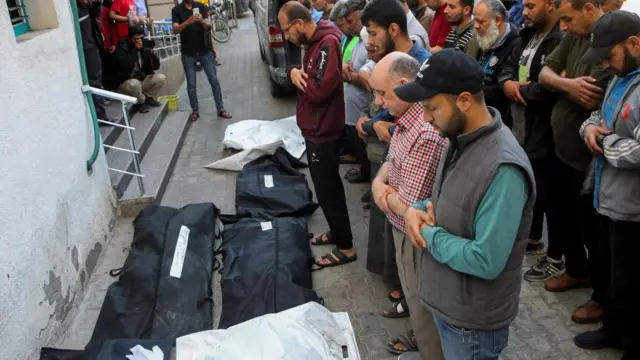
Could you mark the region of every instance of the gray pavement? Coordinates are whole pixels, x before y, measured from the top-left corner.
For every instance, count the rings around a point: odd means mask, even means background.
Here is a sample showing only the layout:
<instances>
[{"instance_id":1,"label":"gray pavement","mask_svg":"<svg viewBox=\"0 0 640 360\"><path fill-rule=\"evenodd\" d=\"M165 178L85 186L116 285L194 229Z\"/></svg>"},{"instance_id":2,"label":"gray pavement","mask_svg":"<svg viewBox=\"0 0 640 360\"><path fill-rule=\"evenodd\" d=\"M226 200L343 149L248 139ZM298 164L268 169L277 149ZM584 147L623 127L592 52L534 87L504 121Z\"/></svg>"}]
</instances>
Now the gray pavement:
<instances>
[{"instance_id":1,"label":"gray pavement","mask_svg":"<svg viewBox=\"0 0 640 360\"><path fill-rule=\"evenodd\" d=\"M198 73L198 90L202 118L191 126L163 200L163 205L177 207L196 202L213 202L226 213L234 212L235 173L209 170L203 166L231 154L220 146L226 126L236 121L248 119L280 119L294 114L294 99L277 100L270 96L267 70L260 60L256 32L250 15L240 21L240 28L234 30L230 43L216 45L222 65L218 70L224 93L225 106L234 116L233 120L215 119L215 107L209 85L203 72ZM325 300L329 310L348 312L356 332L362 358L366 360L395 359L385 349L388 338L398 335L408 327L408 319L391 320L380 317L379 312L390 304L387 298L388 290L377 276L365 270L368 227L368 211L362 210L359 198L367 186L345 183L349 213L359 257L357 262L340 267L314 272L314 287ZM607 350L592 352L583 351L573 345L572 338L575 334L595 327L573 324L570 318L571 312L589 298L588 290L578 290L565 293L548 293L538 284L523 283L521 294L520 313L512 325L508 347L502 358L513 360L542 359L620 359L619 352ZM67 334L57 345L81 348L90 337L106 288L114 280L107 275L108 270L119 266L124 261L132 235L131 219L121 219L121 225L89 287ZM309 220L310 231L317 233L326 230L326 224L320 209ZM221 303L218 277L215 282L215 320L218 321ZM184 86L180 93L181 110L190 110ZM313 248L318 255L330 251L329 247ZM344 165L340 172L345 173L349 167ZM527 259L531 264L536 259Z\"/></svg>"}]
</instances>

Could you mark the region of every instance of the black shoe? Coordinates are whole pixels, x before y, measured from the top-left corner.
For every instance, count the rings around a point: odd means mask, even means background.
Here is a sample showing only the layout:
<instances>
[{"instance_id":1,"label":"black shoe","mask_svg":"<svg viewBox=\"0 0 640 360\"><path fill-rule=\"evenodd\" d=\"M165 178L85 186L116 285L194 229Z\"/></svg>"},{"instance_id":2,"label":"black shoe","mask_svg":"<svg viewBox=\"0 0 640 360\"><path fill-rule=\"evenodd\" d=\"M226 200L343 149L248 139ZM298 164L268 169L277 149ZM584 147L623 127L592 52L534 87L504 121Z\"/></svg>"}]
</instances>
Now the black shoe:
<instances>
[{"instance_id":1,"label":"black shoe","mask_svg":"<svg viewBox=\"0 0 640 360\"><path fill-rule=\"evenodd\" d=\"M361 196L361 202L365 202L366 203L371 201L371 190L369 190Z\"/></svg>"},{"instance_id":2,"label":"black shoe","mask_svg":"<svg viewBox=\"0 0 640 360\"><path fill-rule=\"evenodd\" d=\"M615 348L620 349L622 345L620 340L614 338L606 333L602 327L596 330L584 332L574 337L574 341L575 345L583 349L592 350L598 350L604 348Z\"/></svg>"},{"instance_id":3,"label":"black shoe","mask_svg":"<svg viewBox=\"0 0 640 360\"><path fill-rule=\"evenodd\" d=\"M546 249L544 244L541 240L535 243L529 241L527 244L526 249L526 254L531 255L541 255L545 253Z\"/></svg>"},{"instance_id":4,"label":"black shoe","mask_svg":"<svg viewBox=\"0 0 640 360\"><path fill-rule=\"evenodd\" d=\"M146 104L147 104L153 107L158 107L162 105L159 101L149 96L147 96L146 100Z\"/></svg>"},{"instance_id":5,"label":"black shoe","mask_svg":"<svg viewBox=\"0 0 640 360\"><path fill-rule=\"evenodd\" d=\"M149 111L149 107L146 102L145 103L139 104L134 105L134 110L140 113L148 113Z\"/></svg>"}]
</instances>

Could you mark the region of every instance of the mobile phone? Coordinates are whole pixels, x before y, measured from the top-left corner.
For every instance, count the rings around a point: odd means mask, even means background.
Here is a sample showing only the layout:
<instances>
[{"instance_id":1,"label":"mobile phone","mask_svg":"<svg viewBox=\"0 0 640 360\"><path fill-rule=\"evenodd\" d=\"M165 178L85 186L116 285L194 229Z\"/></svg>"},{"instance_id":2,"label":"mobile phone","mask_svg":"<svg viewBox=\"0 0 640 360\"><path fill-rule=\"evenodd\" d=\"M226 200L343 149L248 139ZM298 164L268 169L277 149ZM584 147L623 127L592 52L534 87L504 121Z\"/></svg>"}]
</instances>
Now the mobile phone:
<instances>
[{"instance_id":1,"label":"mobile phone","mask_svg":"<svg viewBox=\"0 0 640 360\"><path fill-rule=\"evenodd\" d=\"M195 7L197 8L193 8L192 10L193 12L193 16L194 15L200 14L199 8Z\"/></svg>"}]
</instances>

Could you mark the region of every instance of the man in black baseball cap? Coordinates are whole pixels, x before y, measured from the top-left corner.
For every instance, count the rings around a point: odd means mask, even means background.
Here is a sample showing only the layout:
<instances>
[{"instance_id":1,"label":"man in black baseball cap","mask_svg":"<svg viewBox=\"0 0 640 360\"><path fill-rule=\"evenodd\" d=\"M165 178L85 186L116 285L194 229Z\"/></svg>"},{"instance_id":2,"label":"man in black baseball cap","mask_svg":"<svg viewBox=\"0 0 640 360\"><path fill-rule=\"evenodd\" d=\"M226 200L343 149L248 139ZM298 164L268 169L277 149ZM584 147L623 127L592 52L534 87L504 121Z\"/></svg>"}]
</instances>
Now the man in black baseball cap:
<instances>
[{"instance_id":1,"label":"man in black baseball cap","mask_svg":"<svg viewBox=\"0 0 640 360\"><path fill-rule=\"evenodd\" d=\"M521 270L536 197L534 177L528 157L511 132L502 122L499 111L486 105L483 96L483 71L475 60L462 52L452 49L445 49L433 55L423 63L415 81L393 89L397 96L407 102L421 102L424 107L424 119L452 140L439 162L431 198L414 204L405 213L405 231L420 254L420 261L417 267L417 297L433 313L440 337L443 352L446 359L467 360L477 359L477 353L483 354L483 359L498 359L508 341L509 327L518 311L519 290L522 281ZM458 331L459 327L468 330L476 341L472 347Z\"/></svg>"},{"instance_id":2,"label":"man in black baseball cap","mask_svg":"<svg viewBox=\"0 0 640 360\"><path fill-rule=\"evenodd\" d=\"M433 115L432 124L439 129L442 135L450 138L460 135L463 129L466 115L471 116L476 121L483 117L473 116L469 113L465 115L462 111L471 110L476 114L485 116L488 123L492 118L485 105L482 92L484 79L483 72L479 64L470 57L462 52L451 49L447 49L435 54L423 63L415 81L399 87L394 90L400 99L407 102L424 102L425 110L432 108L437 105L444 105L448 103L447 113L443 113L443 108L439 107L436 111L425 112ZM473 100L473 107L470 101Z\"/></svg>"},{"instance_id":3,"label":"man in black baseball cap","mask_svg":"<svg viewBox=\"0 0 640 360\"><path fill-rule=\"evenodd\" d=\"M638 37L640 34L640 17L634 13L619 10L607 13L600 18L593 28L591 35L591 46L582 58L582 63L589 65L600 65L604 68L608 68L617 73L619 69L626 70L632 68L635 70L635 62L625 45L631 37ZM624 67L617 69L611 63L616 45L620 45L619 52L624 54Z\"/></svg>"}]
</instances>

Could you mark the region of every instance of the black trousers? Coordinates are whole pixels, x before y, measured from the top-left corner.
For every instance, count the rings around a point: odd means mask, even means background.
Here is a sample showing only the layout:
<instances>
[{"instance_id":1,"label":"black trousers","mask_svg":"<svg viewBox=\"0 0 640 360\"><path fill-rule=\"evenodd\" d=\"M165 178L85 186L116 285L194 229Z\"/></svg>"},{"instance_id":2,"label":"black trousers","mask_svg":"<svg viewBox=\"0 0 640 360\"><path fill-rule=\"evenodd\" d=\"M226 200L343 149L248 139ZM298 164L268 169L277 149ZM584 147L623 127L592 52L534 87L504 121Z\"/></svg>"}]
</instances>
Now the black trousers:
<instances>
[{"instance_id":1,"label":"black trousers","mask_svg":"<svg viewBox=\"0 0 640 360\"><path fill-rule=\"evenodd\" d=\"M537 195L534 207L532 223L529 236L530 239L538 240L542 239L543 233L543 227L544 217L550 208L550 198L553 184L552 173L552 160L551 156L546 158L532 158L530 159L536 182L536 193ZM562 251L560 248L556 256L549 255L555 259L559 259L562 255ZM549 238L549 250L553 247L551 238Z\"/></svg>"},{"instance_id":2,"label":"black trousers","mask_svg":"<svg viewBox=\"0 0 640 360\"><path fill-rule=\"evenodd\" d=\"M348 147L351 152L355 157L357 162L360 166L360 172L364 177L369 178L371 177L371 165L368 157L366 148L367 144L363 139L359 137L355 126L350 125L346 125L345 130L346 138L348 143Z\"/></svg>"},{"instance_id":3,"label":"black trousers","mask_svg":"<svg viewBox=\"0 0 640 360\"><path fill-rule=\"evenodd\" d=\"M634 343L640 335L638 324L640 320L640 314L637 310L638 300L637 294L640 290L640 281L635 277L637 256L640 252L640 222L615 221L609 217L598 215L598 233L600 241L600 251L603 255L602 260L607 265L606 276L609 280L609 288L605 309L603 325L606 332L614 338L621 339L626 355L630 359L640 359L640 348Z\"/></svg>"},{"instance_id":4,"label":"black trousers","mask_svg":"<svg viewBox=\"0 0 640 360\"><path fill-rule=\"evenodd\" d=\"M84 51L85 59L89 84L91 87L102 88L102 64L99 49L95 47ZM106 119L106 111L104 105L104 98L96 95L92 95L94 105L98 118L104 120Z\"/></svg>"},{"instance_id":5,"label":"black trousers","mask_svg":"<svg viewBox=\"0 0 640 360\"><path fill-rule=\"evenodd\" d=\"M581 195L581 193L586 173L575 169L565 164L556 157L552 161L552 169L553 183L549 210L547 217L548 231L552 246L558 246L558 248L552 248L552 254L547 256L553 257L561 249L566 261L566 271L572 278L585 279L590 277L593 290L592 298L601 304L605 301L606 290L608 281L605 275L606 270L599 258L598 253L597 223L595 210L593 206L593 193Z\"/></svg>"},{"instance_id":6,"label":"black trousers","mask_svg":"<svg viewBox=\"0 0 640 360\"><path fill-rule=\"evenodd\" d=\"M353 240L343 184L339 173L340 151L339 139L332 141L321 143L314 143L306 138L306 152L311 176L314 186L317 199L327 221L331 235L338 249L351 249L353 246Z\"/></svg>"},{"instance_id":7,"label":"black trousers","mask_svg":"<svg viewBox=\"0 0 640 360\"><path fill-rule=\"evenodd\" d=\"M382 277L382 281L392 290L401 290L401 286L395 254L395 245L392 231L393 227L389 221L385 213L376 206L375 202L371 201L369 213L369 232L368 237L366 269L369 271ZM374 162L370 162L372 171L372 178L376 176L382 164Z\"/></svg>"}]
</instances>

